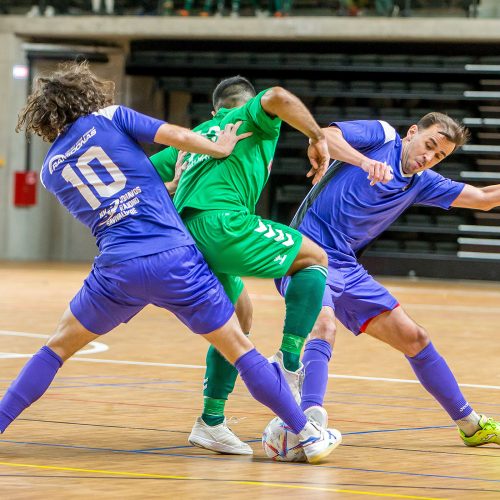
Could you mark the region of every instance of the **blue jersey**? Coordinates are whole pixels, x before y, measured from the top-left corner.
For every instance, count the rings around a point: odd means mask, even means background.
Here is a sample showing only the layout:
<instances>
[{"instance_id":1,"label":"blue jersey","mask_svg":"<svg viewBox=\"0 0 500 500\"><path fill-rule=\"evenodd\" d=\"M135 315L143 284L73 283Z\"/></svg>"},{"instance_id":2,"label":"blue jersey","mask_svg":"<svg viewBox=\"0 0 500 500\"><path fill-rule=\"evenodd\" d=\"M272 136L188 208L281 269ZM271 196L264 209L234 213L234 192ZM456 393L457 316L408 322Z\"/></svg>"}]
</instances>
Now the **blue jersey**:
<instances>
[{"instance_id":1,"label":"blue jersey","mask_svg":"<svg viewBox=\"0 0 500 500\"><path fill-rule=\"evenodd\" d=\"M97 112L81 117L68 127L66 131L57 137L47 154L42 167L41 180L43 184L73 216L91 229L100 252L95 262L102 267L137 257L162 252L176 247L195 244L183 225L158 174L137 141L151 143L163 122L141 114L122 106L111 106Z\"/></svg>"},{"instance_id":2,"label":"blue jersey","mask_svg":"<svg viewBox=\"0 0 500 500\"><path fill-rule=\"evenodd\" d=\"M315 199L304 214L299 211L301 219L295 219L295 226L299 225L299 230L323 247L332 258L341 260L347 257L355 260L355 254L384 231L409 207L414 204L440 207L447 210L464 188L464 184L450 180L431 170L427 170L413 175L404 174L401 167L402 140L393 127L382 121L352 121L334 123L342 132L344 138L351 146L371 159L387 163L393 170L393 179L386 184L378 184L371 186L364 171L356 166L344 164L329 176L329 172L310 193L302 206Z\"/></svg>"}]
</instances>

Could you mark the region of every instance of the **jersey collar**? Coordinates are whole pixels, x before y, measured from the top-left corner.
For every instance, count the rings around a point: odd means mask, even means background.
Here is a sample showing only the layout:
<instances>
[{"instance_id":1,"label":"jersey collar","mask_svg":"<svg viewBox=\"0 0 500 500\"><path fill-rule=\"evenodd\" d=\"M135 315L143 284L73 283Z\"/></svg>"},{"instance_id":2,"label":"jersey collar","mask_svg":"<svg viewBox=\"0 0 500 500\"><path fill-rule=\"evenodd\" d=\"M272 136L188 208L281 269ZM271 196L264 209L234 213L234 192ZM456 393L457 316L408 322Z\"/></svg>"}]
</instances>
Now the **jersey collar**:
<instances>
[{"instance_id":1,"label":"jersey collar","mask_svg":"<svg viewBox=\"0 0 500 500\"><path fill-rule=\"evenodd\" d=\"M399 170L402 176L408 178L410 178L414 176L415 175L419 176L423 174L423 171L418 172L415 174L408 174L404 173L403 169L402 168L402 163L400 159L399 166Z\"/></svg>"}]
</instances>

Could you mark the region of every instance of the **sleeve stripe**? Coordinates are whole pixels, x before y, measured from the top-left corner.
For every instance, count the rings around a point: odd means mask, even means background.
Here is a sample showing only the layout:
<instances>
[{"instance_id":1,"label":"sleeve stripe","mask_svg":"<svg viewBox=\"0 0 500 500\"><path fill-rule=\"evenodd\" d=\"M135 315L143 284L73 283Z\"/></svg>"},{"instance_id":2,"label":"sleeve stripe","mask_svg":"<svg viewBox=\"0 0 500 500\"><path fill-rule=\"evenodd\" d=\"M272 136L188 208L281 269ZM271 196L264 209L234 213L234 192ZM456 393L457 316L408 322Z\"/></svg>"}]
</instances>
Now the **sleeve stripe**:
<instances>
[{"instance_id":1,"label":"sleeve stripe","mask_svg":"<svg viewBox=\"0 0 500 500\"><path fill-rule=\"evenodd\" d=\"M385 138L384 144L385 144L396 139L396 131L391 125L384 121L380 120L378 120L384 130Z\"/></svg>"}]
</instances>

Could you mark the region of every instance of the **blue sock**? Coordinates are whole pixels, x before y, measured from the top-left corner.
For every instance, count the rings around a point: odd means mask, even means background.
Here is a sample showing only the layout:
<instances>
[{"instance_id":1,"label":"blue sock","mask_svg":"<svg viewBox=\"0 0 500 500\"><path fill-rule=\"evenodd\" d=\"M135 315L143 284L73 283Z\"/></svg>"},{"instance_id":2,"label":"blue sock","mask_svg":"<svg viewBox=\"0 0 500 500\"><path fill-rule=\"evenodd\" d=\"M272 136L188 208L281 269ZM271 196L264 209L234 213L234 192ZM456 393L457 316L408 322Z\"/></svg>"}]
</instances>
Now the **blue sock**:
<instances>
[{"instance_id":1,"label":"blue sock","mask_svg":"<svg viewBox=\"0 0 500 500\"><path fill-rule=\"evenodd\" d=\"M18 417L20 413L43 395L51 383L60 367L63 363L62 359L53 351L49 347L44 346L28 361L18 376L13 382L0 402L0 432L3 433L13 420Z\"/></svg>"},{"instance_id":2,"label":"blue sock","mask_svg":"<svg viewBox=\"0 0 500 500\"><path fill-rule=\"evenodd\" d=\"M255 349L253 349L236 360L235 365L242 379L253 397L258 401L271 409L277 415L297 434L303 429L307 422L307 419L297 404L283 375L277 364L271 363Z\"/></svg>"},{"instance_id":3,"label":"blue sock","mask_svg":"<svg viewBox=\"0 0 500 500\"><path fill-rule=\"evenodd\" d=\"M327 386L328 378L328 364L331 358L332 348L326 340L320 339L311 339L306 345L302 361L304 365L305 375L302 390L301 409L305 410L310 407L317 405L322 406Z\"/></svg>"},{"instance_id":4,"label":"blue sock","mask_svg":"<svg viewBox=\"0 0 500 500\"><path fill-rule=\"evenodd\" d=\"M441 405L450 416L454 420L462 419L471 413L472 409L462 394L454 376L445 361L436 350L431 342L419 353L413 357L406 356L412 367L417 377L423 386Z\"/></svg>"}]
</instances>

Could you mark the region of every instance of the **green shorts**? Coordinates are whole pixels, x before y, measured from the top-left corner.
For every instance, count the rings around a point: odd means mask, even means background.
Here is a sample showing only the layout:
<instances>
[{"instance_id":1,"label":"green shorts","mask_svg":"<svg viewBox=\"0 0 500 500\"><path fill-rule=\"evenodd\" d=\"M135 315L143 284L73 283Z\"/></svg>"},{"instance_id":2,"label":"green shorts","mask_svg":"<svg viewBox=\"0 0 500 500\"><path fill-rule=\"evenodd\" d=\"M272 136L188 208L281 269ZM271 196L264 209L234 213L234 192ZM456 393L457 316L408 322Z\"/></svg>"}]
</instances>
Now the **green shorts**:
<instances>
[{"instance_id":1,"label":"green shorts","mask_svg":"<svg viewBox=\"0 0 500 500\"><path fill-rule=\"evenodd\" d=\"M185 218L184 222L209 265L222 284L231 301L236 302L243 288L243 283L240 277L277 278L285 276L300 250L303 236L300 232L285 225L240 211L214 210L199 213Z\"/></svg>"}]
</instances>

